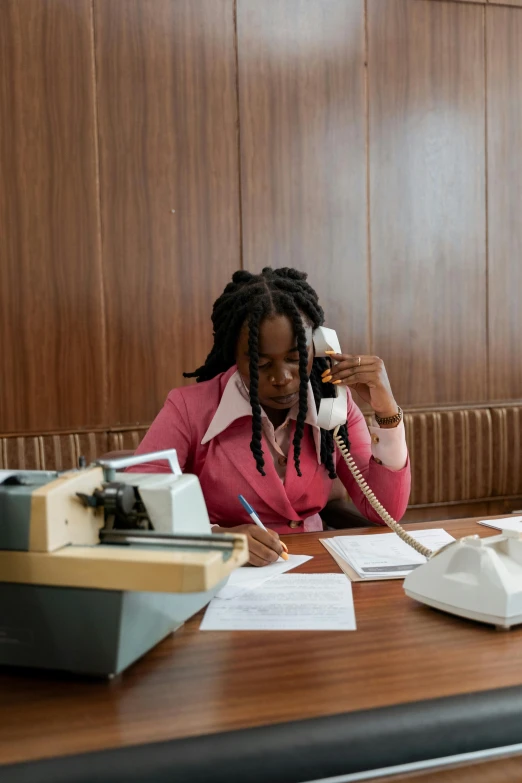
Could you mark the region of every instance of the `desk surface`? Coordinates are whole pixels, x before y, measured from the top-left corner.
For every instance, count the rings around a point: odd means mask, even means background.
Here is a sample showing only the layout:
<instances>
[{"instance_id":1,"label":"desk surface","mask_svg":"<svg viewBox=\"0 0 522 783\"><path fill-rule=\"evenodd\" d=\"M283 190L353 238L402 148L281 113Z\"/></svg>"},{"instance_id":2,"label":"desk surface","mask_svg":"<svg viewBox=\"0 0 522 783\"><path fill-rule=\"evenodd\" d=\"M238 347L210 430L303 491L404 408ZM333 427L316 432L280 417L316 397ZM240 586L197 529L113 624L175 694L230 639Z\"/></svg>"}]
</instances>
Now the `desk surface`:
<instances>
[{"instance_id":1,"label":"desk surface","mask_svg":"<svg viewBox=\"0 0 522 783\"><path fill-rule=\"evenodd\" d=\"M504 633L423 607L405 596L401 580L353 584L358 632L199 632L201 613L123 674L111 681L92 681L54 674L0 669L0 764L188 737L366 710L487 690L522 685L522 628ZM303 534L286 538L292 553L313 555L313 559L297 570L304 572L339 572L338 567L320 543L321 534ZM485 537L496 532L469 520L413 525L412 529L443 527L457 537L473 532ZM344 533L366 535L382 531L371 527Z\"/></svg>"}]
</instances>

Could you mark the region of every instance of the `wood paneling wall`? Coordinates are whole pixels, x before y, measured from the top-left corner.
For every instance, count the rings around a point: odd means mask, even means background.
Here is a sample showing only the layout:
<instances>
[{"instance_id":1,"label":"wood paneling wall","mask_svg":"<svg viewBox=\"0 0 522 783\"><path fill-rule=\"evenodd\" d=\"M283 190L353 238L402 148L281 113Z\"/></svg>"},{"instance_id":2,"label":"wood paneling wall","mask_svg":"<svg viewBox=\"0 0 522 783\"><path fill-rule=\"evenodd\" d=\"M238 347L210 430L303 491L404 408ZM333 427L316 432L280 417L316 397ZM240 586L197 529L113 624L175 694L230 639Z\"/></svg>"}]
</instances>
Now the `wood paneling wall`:
<instances>
[{"instance_id":1,"label":"wood paneling wall","mask_svg":"<svg viewBox=\"0 0 522 783\"><path fill-rule=\"evenodd\" d=\"M102 423L106 415L104 393L106 375L101 284L96 162L92 35L92 12L90 0L2 0L0 7L0 432L18 432Z\"/></svg>"},{"instance_id":2,"label":"wood paneling wall","mask_svg":"<svg viewBox=\"0 0 522 783\"><path fill-rule=\"evenodd\" d=\"M478 401L487 398L486 361L486 269L484 35L482 7L466 4L403 0L371 0L368 9L370 224L371 232L371 280L374 350L386 360L395 393L404 404Z\"/></svg>"},{"instance_id":3,"label":"wood paneling wall","mask_svg":"<svg viewBox=\"0 0 522 783\"><path fill-rule=\"evenodd\" d=\"M522 396L522 241L522 10L503 8L487 8L487 23L488 190L489 306L489 372L490 394L492 399L508 399Z\"/></svg>"},{"instance_id":4,"label":"wood paneling wall","mask_svg":"<svg viewBox=\"0 0 522 783\"><path fill-rule=\"evenodd\" d=\"M210 308L232 272L240 267L236 71L233 0L95 0L95 22L100 158L100 184L109 378L108 420L116 424L152 420L168 391L182 382L182 373L199 367L211 346Z\"/></svg>"},{"instance_id":5,"label":"wood paneling wall","mask_svg":"<svg viewBox=\"0 0 522 783\"><path fill-rule=\"evenodd\" d=\"M293 266L307 271L320 296L330 324L335 324L341 343L359 353L368 353L368 315L365 132L364 4L342 0L262 0L241 0L238 5L239 78L243 246L244 266L252 272L266 266Z\"/></svg>"},{"instance_id":6,"label":"wood paneling wall","mask_svg":"<svg viewBox=\"0 0 522 783\"><path fill-rule=\"evenodd\" d=\"M522 6L522 0L487 0L487 3L488 2L495 5L514 6Z\"/></svg>"},{"instance_id":7,"label":"wood paneling wall","mask_svg":"<svg viewBox=\"0 0 522 783\"><path fill-rule=\"evenodd\" d=\"M522 398L522 365L518 359L522 321L517 295L522 287L522 236L518 214L522 185L519 161L522 138L522 9L440 0L3 0L0 6L0 433L23 433L147 423L158 410L168 389L183 382L181 372L201 364L211 343L210 306L236 268L293 265L306 269L321 295L329 323L337 328L346 350L378 352L385 359L397 398L406 405L432 405Z\"/></svg>"}]
</instances>

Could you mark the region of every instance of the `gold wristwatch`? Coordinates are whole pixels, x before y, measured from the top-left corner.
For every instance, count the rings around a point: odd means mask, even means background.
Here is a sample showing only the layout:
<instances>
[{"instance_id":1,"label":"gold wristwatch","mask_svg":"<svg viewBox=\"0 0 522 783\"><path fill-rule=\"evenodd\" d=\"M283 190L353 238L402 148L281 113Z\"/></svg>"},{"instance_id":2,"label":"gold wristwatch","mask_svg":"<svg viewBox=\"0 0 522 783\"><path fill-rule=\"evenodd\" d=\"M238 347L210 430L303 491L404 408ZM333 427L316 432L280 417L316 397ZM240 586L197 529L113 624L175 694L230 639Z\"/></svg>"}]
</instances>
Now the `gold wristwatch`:
<instances>
[{"instance_id":1,"label":"gold wristwatch","mask_svg":"<svg viewBox=\"0 0 522 783\"><path fill-rule=\"evenodd\" d=\"M403 416L403 411L398 405L398 412L392 416L381 418L375 412L375 420L379 426L384 425L393 425L397 426L401 421Z\"/></svg>"}]
</instances>

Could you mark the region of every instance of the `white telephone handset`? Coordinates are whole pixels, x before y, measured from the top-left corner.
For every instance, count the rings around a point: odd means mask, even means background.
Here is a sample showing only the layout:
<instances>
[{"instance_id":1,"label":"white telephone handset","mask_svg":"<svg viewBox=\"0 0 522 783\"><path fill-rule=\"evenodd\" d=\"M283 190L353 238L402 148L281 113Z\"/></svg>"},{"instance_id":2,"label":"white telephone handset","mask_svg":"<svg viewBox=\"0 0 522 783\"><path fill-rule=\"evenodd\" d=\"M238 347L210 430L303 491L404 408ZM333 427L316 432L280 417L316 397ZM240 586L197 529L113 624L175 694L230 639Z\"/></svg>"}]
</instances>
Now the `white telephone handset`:
<instances>
[{"instance_id":1,"label":"white telephone handset","mask_svg":"<svg viewBox=\"0 0 522 783\"><path fill-rule=\"evenodd\" d=\"M412 537L395 521L378 500L368 485L350 454L347 446L339 434L339 427L346 422L347 412L347 391L345 386L336 386L336 396L332 398L325 398L321 400L318 416L318 422L320 427L326 430L334 430L333 437L347 465L358 485L370 504L388 526L395 532L408 544L425 557L429 557L433 554L431 550L423 546ZM340 345L335 331L325 327L319 327L314 331L313 340L316 357L327 357L326 351L333 350L337 353L341 353Z\"/></svg>"},{"instance_id":2,"label":"white telephone handset","mask_svg":"<svg viewBox=\"0 0 522 783\"><path fill-rule=\"evenodd\" d=\"M325 398L321 400L320 407L318 414L318 423L321 428L329 431L345 423L347 415L347 392L346 387L340 386L336 391L336 396L331 398ZM339 341L335 331L325 327L320 327L315 330L313 338L316 357L323 357L327 356L326 351L334 351L337 353L341 353ZM332 360L333 365L336 362Z\"/></svg>"},{"instance_id":3,"label":"white telephone handset","mask_svg":"<svg viewBox=\"0 0 522 783\"><path fill-rule=\"evenodd\" d=\"M370 504L388 526L405 542L427 558L428 562L411 572L403 581L406 594L418 601L456 615L506 628L522 623L522 540L519 534L512 532L482 540L477 536L469 536L449 544L435 553L418 543L389 515L370 488L356 465L339 433L339 427L347 421L347 387L336 387L336 397L322 399L318 415L319 426L326 430L334 430L334 439L351 473ZM325 351L341 352L339 341L334 330L322 326L315 330L313 339L316 357L328 356Z\"/></svg>"}]
</instances>

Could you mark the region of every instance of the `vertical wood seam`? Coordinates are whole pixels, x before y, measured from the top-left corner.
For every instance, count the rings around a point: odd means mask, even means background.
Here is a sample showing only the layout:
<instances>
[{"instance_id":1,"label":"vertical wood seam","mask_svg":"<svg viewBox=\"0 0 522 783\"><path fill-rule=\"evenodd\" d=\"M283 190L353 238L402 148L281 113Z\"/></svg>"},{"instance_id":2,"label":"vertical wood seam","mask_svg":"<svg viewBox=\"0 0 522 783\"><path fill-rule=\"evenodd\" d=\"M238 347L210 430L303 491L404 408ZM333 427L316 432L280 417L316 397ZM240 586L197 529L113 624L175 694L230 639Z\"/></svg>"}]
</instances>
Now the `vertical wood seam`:
<instances>
[{"instance_id":1,"label":"vertical wood seam","mask_svg":"<svg viewBox=\"0 0 522 783\"><path fill-rule=\"evenodd\" d=\"M369 104L369 45L368 22L368 0L363 0L364 28L364 79L365 101L365 122L366 184L366 243L367 289L367 303L368 307L367 322L367 329L368 353L373 354L373 322L372 289L371 250L370 199L370 127Z\"/></svg>"},{"instance_id":2,"label":"vertical wood seam","mask_svg":"<svg viewBox=\"0 0 522 783\"><path fill-rule=\"evenodd\" d=\"M486 383L485 388L487 401L491 399L491 379L490 364L489 360L490 356L490 324L489 301L489 230L488 167L489 163L488 146L488 60L487 17L486 5L483 8L483 36L484 58L484 128L485 150L485 264L485 320L486 342L485 348L486 358Z\"/></svg>"},{"instance_id":3,"label":"vertical wood seam","mask_svg":"<svg viewBox=\"0 0 522 783\"><path fill-rule=\"evenodd\" d=\"M103 243L101 197L99 141L98 94L98 84L96 60L95 0L91 0L91 17L92 75L94 122L95 177L97 200L97 248L99 279L101 302L101 334L102 338L101 351L102 380L103 394L103 409L102 420L105 425L109 420L109 393L107 329L105 289L103 270Z\"/></svg>"},{"instance_id":4,"label":"vertical wood seam","mask_svg":"<svg viewBox=\"0 0 522 783\"><path fill-rule=\"evenodd\" d=\"M240 268L244 270L243 239L243 226L242 203L242 177L241 154L240 102L239 89L239 48L238 35L237 6L238 0L234 0L233 5L234 45L235 50L236 86L236 108L237 116L236 120L237 134L237 142L238 184L239 227L239 250Z\"/></svg>"}]
</instances>

